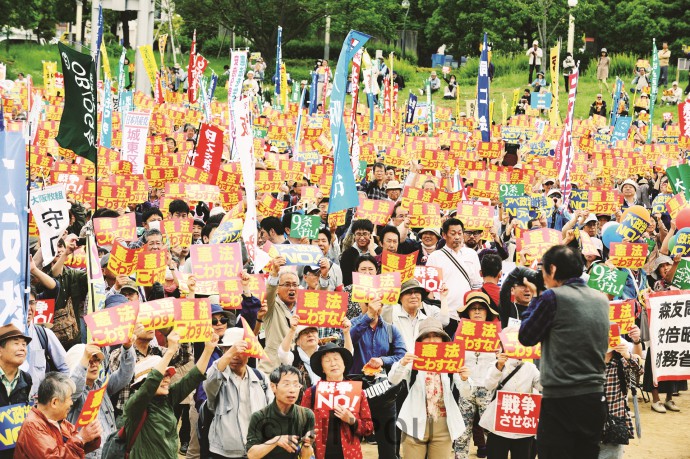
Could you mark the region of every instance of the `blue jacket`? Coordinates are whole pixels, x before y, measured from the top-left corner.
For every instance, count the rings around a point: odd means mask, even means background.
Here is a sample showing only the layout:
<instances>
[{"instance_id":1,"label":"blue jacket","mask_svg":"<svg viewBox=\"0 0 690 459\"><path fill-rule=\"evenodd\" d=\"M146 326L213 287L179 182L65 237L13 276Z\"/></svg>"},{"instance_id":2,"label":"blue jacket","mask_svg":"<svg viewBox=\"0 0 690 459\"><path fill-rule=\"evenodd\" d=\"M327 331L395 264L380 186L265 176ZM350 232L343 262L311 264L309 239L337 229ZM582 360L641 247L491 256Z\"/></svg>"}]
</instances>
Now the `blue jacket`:
<instances>
[{"instance_id":1,"label":"blue jacket","mask_svg":"<svg viewBox=\"0 0 690 459\"><path fill-rule=\"evenodd\" d=\"M357 374L361 373L362 367L372 358L381 358L384 364L385 369L389 371L394 363L403 358L406 352L406 347L402 336L396 327L386 322L380 316L375 329L371 328L370 324L372 320L367 314L363 314L353 319L350 332L354 348L353 359L353 364L350 371L351 374ZM389 328L392 336L392 342L389 342Z\"/></svg>"}]
</instances>

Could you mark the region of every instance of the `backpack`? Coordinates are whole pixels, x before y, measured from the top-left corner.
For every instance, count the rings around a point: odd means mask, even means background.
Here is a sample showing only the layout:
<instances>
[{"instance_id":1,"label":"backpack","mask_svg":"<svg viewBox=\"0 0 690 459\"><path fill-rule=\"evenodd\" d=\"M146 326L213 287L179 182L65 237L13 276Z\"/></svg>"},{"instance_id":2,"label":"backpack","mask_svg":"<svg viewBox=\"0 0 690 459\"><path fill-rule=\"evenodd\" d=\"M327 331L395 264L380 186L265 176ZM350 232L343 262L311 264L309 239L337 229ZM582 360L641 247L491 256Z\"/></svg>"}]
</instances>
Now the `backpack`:
<instances>
[{"instance_id":1,"label":"backpack","mask_svg":"<svg viewBox=\"0 0 690 459\"><path fill-rule=\"evenodd\" d=\"M42 348L44 352L46 363L46 373L50 372L59 371L53 360L52 355L50 351L50 347L46 329L41 325L34 325L38 339Z\"/></svg>"},{"instance_id":2,"label":"backpack","mask_svg":"<svg viewBox=\"0 0 690 459\"><path fill-rule=\"evenodd\" d=\"M207 404L208 400L204 400L201 404L198 410L197 435L199 442L201 457L206 457L209 453L209 435L210 427L214 418L214 413L208 408ZM251 367L247 367L247 369L251 369L259 380L262 389L264 393L268 391L268 387L262 373L258 369ZM106 459L104 455L102 459Z\"/></svg>"},{"instance_id":3,"label":"backpack","mask_svg":"<svg viewBox=\"0 0 690 459\"><path fill-rule=\"evenodd\" d=\"M117 431L110 434L106 440L102 449L101 459L128 459L131 450L148 416L148 410L145 410L143 415L129 441L126 441L126 425L122 427Z\"/></svg>"}]
</instances>

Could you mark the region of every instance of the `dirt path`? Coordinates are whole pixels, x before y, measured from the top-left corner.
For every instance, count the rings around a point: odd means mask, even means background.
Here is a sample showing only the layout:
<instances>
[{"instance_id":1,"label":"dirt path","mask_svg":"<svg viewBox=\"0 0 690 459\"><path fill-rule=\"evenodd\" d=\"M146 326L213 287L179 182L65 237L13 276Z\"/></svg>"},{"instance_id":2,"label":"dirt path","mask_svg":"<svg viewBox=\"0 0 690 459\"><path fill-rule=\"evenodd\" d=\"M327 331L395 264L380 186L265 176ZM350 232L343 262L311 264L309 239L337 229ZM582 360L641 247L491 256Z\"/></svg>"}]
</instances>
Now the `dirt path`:
<instances>
[{"instance_id":1,"label":"dirt path","mask_svg":"<svg viewBox=\"0 0 690 459\"><path fill-rule=\"evenodd\" d=\"M681 392L681 396L673 398L681 409L681 413L668 412L664 415L651 411L651 404L640 401L640 414L642 429L642 439L632 439L630 445L626 446L624 455L625 459L690 459L690 433L688 429L690 425L690 392ZM363 445L364 458L369 459L374 459L378 457L376 446L370 445ZM470 458L475 459L476 448L472 445Z\"/></svg>"}]
</instances>

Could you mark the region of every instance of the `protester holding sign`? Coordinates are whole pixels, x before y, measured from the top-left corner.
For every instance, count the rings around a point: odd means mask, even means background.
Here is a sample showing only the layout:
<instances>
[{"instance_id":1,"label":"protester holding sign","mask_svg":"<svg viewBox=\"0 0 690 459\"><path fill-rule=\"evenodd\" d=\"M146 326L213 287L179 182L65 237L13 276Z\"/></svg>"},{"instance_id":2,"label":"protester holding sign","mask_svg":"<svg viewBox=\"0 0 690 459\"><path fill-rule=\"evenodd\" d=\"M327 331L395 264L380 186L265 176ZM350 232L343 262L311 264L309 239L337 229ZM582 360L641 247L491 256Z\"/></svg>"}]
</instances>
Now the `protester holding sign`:
<instances>
[{"instance_id":1,"label":"protester holding sign","mask_svg":"<svg viewBox=\"0 0 690 459\"><path fill-rule=\"evenodd\" d=\"M377 255L374 250L376 246L373 240L374 225L370 220L364 219L354 220L350 229L350 233L354 238L354 244L348 249L343 252L340 259L340 266L343 276L343 285L347 286L352 284L352 272L355 271L355 263L358 257L367 253L375 257Z\"/></svg>"},{"instance_id":2,"label":"protester holding sign","mask_svg":"<svg viewBox=\"0 0 690 459\"><path fill-rule=\"evenodd\" d=\"M174 415L174 407L190 394L204 378L209 359L218 341L217 335L213 334L211 340L206 343L203 353L192 370L175 384L170 384L170 380L175 371L169 364L177 352L179 345L179 335L174 331L168 337L168 346L162 358L155 358L156 364L144 373L145 379L138 375L135 384L138 388L125 404L121 422L130 434L144 416L146 420L132 448L131 458L159 457L169 459L176 459L178 447L177 421Z\"/></svg>"},{"instance_id":3,"label":"protester holding sign","mask_svg":"<svg viewBox=\"0 0 690 459\"><path fill-rule=\"evenodd\" d=\"M134 375L135 353L131 341L122 345L123 350L120 354L119 368L111 373L106 380L99 377L101 373L101 365L105 358L103 352L96 346L92 344L78 344L71 348L67 355L67 361L71 371L70 377L74 383L76 389L72 395L72 406L67 417L69 421L76 425L84 413L100 423L102 433L101 437L102 441L96 450L86 454L87 459L99 459L101 455L101 447L110 434L117 430L114 408L110 399L122 389L129 384ZM101 395L93 406L88 406L84 403L88 400L89 393L99 390L107 384L106 393ZM140 326L139 331L144 331Z\"/></svg>"},{"instance_id":4,"label":"protester holding sign","mask_svg":"<svg viewBox=\"0 0 690 459\"><path fill-rule=\"evenodd\" d=\"M447 457L453 442L465 436L469 442L470 433L468 432L458 403L463 403L466 397L470 396L472 384L469 374L469 369L463 366L459 373L454 374L425 372L412 369L412 363L418 356L408 351L401 360L395 363L389 375L389 380L394 384L406 384L409 392L402 406L397 423L398 428L402 430L402 452L405 459L417 459ZM429 343L439 343L452 341L436 318L428 318L420 326L414 342ZM467 451L462 457L470 456Z\"/></svg>"},{"instance_id":5,"label":"protester holding sign","mask_svg":"<svg viewBox=\"0 0 690 459\"><path fill-rule=\"evenodd\" d=\"M368 401L366 395L362 390L361 383L347 381L346 377L352 365L353 359L351 351L329 343L311 355L310 364L312 371L319 377L319 381L307 388L302 398L301 405L313 411L315 418L315 430L317 434L314 445L316 459L359 459L363 457L360 445L360 439L373 433L374 427ZM359 390L351 389L356 385Z\"/></svg>"},{"instance_id":6,"label":"protester holding sign","mask_svg":"<svg viewBox=\"0 0 690 459\"><path fill-rule=\"evenodd\" d=\"M542 258L542 275L546 289L522 315L519 337L521 343L527 347L542 342L541 379L544 390L538 432L538 455L543 459L568 457L597 458L599 451L599 442L605 419L606 407L603 399L605 362L604 355L608 347L609 323L609 307L607 299L604 295L586 286L581 277L583 264L579 251L560 245L548 249ZM533 295L537 296L537 285L525 280ZM570 352L575 342L579 344L577 353Z\"/></svg>"},{"instance_id":7,"label":"protester holding sign","mask_svg":"<svg viewBox=\"0 0 690 459\"><path fill-rule=\"evenodd\" d=\"M364 254L359 256L355 262L354 271L355 272L362 274L374 276L380 273L380 264L376 261L375 257L369 254ZM352 301L352 293L353 285L351 284L344 287L344 291L348 293L348 308L346 313L346 317L351 320L361 315L362 313L361 303Z\"/></svg>"},{"instance_id":8,"label":"protester holding sign","mask_svg":"<svg viewBox=\"0 0 690 459\"><path fill-rule=\"evenodd\" d=\"M97 449L101 441L101 428L100 423L94 420L79 431L66 418L72 404L71 397L74 393L74 383L65 374L54 372L48 374L39 387L38 394L38 402L27 416L17 439L17 446L14 452L14 457L20 459L29 459L55 457L70 459L79 459Z\"/></svg>"}]
</instances>

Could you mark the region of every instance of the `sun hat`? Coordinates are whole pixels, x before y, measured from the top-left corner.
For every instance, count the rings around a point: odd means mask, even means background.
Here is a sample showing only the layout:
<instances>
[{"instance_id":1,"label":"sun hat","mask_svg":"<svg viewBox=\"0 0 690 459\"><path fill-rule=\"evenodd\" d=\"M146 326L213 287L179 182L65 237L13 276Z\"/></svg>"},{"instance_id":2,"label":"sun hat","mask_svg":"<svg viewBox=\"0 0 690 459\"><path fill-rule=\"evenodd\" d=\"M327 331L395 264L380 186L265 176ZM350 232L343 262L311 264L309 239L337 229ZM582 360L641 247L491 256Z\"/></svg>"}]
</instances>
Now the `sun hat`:
<instances>
[{"instance_id":1,"label":"sun hat","mask_svg":"<svg viewBox=\"0 0 690 459\"><path fill-rule=\"evenodd\" d=\"M225 317L234 322L235 316L232 312L224 309L219 305L221 304L213 303L211 305L211 315L219 314L223 314ZM230 328L231 325L230 322L228 322Z\"/></svg>"},{"instance_id":2,"label":"sun hat","mask_svg":"<svg viewBox=\"0 0 690 459\"><path fill-rule=\"evenodd\" d=\"M162 359L161 356L154 355L150 355L136 363L135 367L134 376L134 380L131 386L134 386L142 382ZM163 376L173 376L176 372L175 368L171 366L168 366Z\"/></svg>"},{"instance_id":3,"label":"sun hat","mask_svg":"<svg viewBox=\"0 0 690 459\"><path fill-rule=\"evenodd\" d=\"M294 342L295 341L297 341L302 333L310 329L317 330L318 333L318 327L306 325L301 325L295 328Z\"/></svg>"},{"instance_id":4,"label":"sun hat","mask_svg":"<svg viewBox=\"0 0 690 459\"><path fill-rule=\"evenodd\" d=\"M470 304L477 303L482 303L487 309L487 311L495 316L498 316L498 313L491 307L491 303L490 299L488 295L482 291L478 290L470 290L465 294L464 299L463 305L457 309L458 314L462 317L468 318L468 308Z\"/></svg>"},{"instance_id":5,"label":"sun hat","mask_svg":"<svg viewBox=\"0 0 690 459\"><path fill-rule=\"evenodd\" d=\"M24 339L27 344L31 342L32 338L25 335L14 325L10 323L1 327L0 328L0 344L9 339L19 337Z\"/></svg>"},{"instance_id":6,"label":"sun hat","mask_svg":"<svg viewBox=\"0 0 690 459\"><path fill-rule=\"evenodd\" d=\"M403 188L402 184L398 181L394 180L392 180L388 182L386 190L402 190Z\"/></svg>"},{"instance_id":7,"label":"sun hat","mask_svg":"<svg viewBox=\"0 0 690 459\"><path fill-rule=\"evenodd\" d=\"M230 347L240 341L244 340L244 329L241 327L232 327L227 329L218 344L219 347Z\"/></svg>"},{"instance_id":8,"label":"sun hat","mask_svg":"<svg viewBox=\"0 0 690 459\"><path fill-rule=\"evenodd\" d=\"M317 350L310 358L310 364L313 372L324 380L326 376L323 370L322 361L322 357L327 354L334 352L340 354L343 360L345 368L344 369L344 375L347 375L353 363L353 357L349 350L331 343L328 343Z\"/></svg>"},{"instance_id":9,"label":"sun hat","mask_svg":"<svg viewBox=\"0 0 690 459\"><path fill-rule=\"evenodd\" d=\"M452 341L450 337L444 330L440 321L433 317L428 317L419 323L419 327L417 335L415 341L419 342L421 340L429 334L433 333L441 336L444 342L448 342Z\"/></svg>"},{"instance_id":10,"label":"sun hat","mask_svg":"<svg viewBox=\"0 0 690 459\"><path fill-rule=\"evenodd\" d=\"M410 292L414 290L420 290L424 299L428 294L427 290L423 287L421 285L418 280L413 278L402 283L399 296L399 303L401 297L406 293Z\"/></svg>"},{"instance_id":11,"label":"sun hat","mask_svg":"<svg viewBox=\"0 0 690 459\"><path fill-rule=\"evenodd\" d=\"M433 234L438 238L440 239L441 237L439 230L436 228L423 228L422 230L418 232L418 235L421 239L421 235L424 233L428 232Z\"/></svg>"},{"instance_id":12,"label":"sun hat","mask_svg":"<svg viewBox=\"0 0 690 459\"><path fill-rule=\"evenodd\" d=\"M86 348L86 344L79 343L71 347L67 352L65 356L65 362L67 366L70 370L74 369L80 362ZM103 352L99 350L98 352L91 355L98 355L102 361L106 358Z\"/></svg>"}]
</instances>

